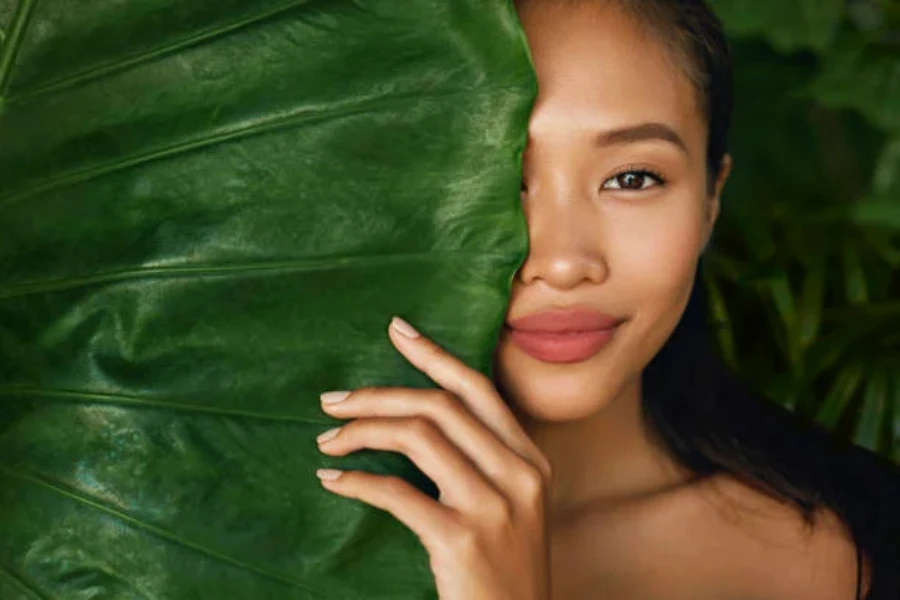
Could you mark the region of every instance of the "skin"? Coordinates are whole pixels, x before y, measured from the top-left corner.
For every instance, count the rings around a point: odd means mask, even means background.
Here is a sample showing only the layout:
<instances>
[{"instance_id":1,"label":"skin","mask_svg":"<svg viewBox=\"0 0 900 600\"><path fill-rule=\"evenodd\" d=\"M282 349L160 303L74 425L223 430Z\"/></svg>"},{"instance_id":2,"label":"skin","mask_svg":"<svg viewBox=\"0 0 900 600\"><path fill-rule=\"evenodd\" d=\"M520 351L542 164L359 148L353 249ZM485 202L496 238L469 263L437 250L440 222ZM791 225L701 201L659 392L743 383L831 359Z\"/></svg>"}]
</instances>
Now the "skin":
<instances>
[{"instance_id":1,"label":"skin","mask_svg":"<svg viewBox=\"0 0 900 600\"><path fill-rule=\"evenodd\" d=\"M723 169L715 195L707 195L705 155L707 128L691 85L665 47L636 28L629 18L600 3L587 3L577 8L545 2L526 3L520 10L539 83L539 94L529 122L529 138L524 158L522 202L530 233L530 252L513 283L507 320L547 308L580 304L625 320L611 344L585 362L562 364L544 363L520 351L505 334L499 341L495 357L498 384L515 405L522 423L556 468L551 510L561 520L597 498L636 496L683 482L687 477L650 440L639 419L641 371L670 336L686 307L700 253L711 233L719 210L719 193L729 167ZM646 131L642 139L612 143L599 141L613 133L650 124L670 131L680 144ZM641 169L656 171L667 181L664 185L644 176L641 190L622 189L616 175Z\"/></svg>"},{"instance_id":2,"label":"skin","mask_svg":"<svg viewBox=\"0 0 900 600\"><path fill-rule=\"evenodd\" d=\"M324 453L340 456L366 447L403 453L436 483L441 495L435 502L401 479L352 470L321 481L327 491L389 511L417 535L427 552L442 600L714 599L735 600L812 598L850 600L855 593L855 553L847 532L833 513L823 512L810 532L794 511L726 475L699 481L655 445L640 420L640 373L672 333L687 304L697 262L713 230L731 161L726 159L710 194L705 163L707 128L694 91L670 50L624 15L601 1L572 6L543 1L526 3L519 9L539 81L539 94L530 119L522 201L529 231L530 253L514 279L508 319L548 308L580 304L626 320L610 343L594 356L579 363L551 364L529 357L501 334L495 355L494 382L465 365L422 334L402 335L409 324L389 328L389 339L402 355L442 389L368 388L323 394L322 411L347 422L319 446ZM638 175L631 190L619 174L644 169L659 173L666 183ZM346 398L335 405L323 401L334 394Z\"/></svg>"},{"instance_id":3,"label":"skin","mask_svg":"<svg viewBox=\"0 0 900 600\"><path fill-rule=\"evenodd\" d=\"M401 320L388 329L392 344L410 363L424 372L443 389L427 389L374 387L323 394L323 411L337 418L355 418L332 435L319 435L320 450L325 453L340 456L365 447L403 453L434 481L441 494L436 502L400 478L356 471L331 473L338 478L321 480L326 489L390 512L416 534L427 552L440 599L445 600L545 600L551 599L548 527L546 517L546 500L552 474L548 460L530 440L490 380L451 355ZM335 404L324 403L331 394L346 398Z\"/></svg>"},{"instance_id":4,"label":"skin","mask_svg":"<svg viewBox=\"0 0 900 600\"><path fill-rule=\"evenodd\" d=\"M731 158L726 156L710 194L706 161L708 124L678 55L620 10L603 2L564 3L537 1L520 3L519 10L539 82L539 94L531 116L524 168L523 206L529 225L530 253L514 281L507 319L553 307L581 304L627 320L610 344L583 363L551 364L529 357L502 335L495 356L496 383L515 408L518 420L552 464L554 479L549 503L554 590L556 598L700 598L702 589L712 598L855 598L855 552L846 530L832 513L823 512L813 531L807 531L796 512L726 475L699 482L653 443L640 418L641 372L671 334L686 307L699 258L713 230L720 208L720 195L731 168ZM652 137L612 144L597 144L612 131L631 128L657 122L675 133L682 143ZM661 174L665 184L647 180L641 190L616 189L615 176L636 166Z\"/></svg>"},{"instance_id":5,"label":"skin","mask_svg":"<svg viewBox=\"0 0 900 600\"><path fill-rule=\"evenodd\" d=\"M641 398L640 373L673 331L686 307L700 254L712 232L719 209L719 195L730 166L726 162L713 195L707 193L706 151L707 125L696 100L696 93L667 48L636 27L629 17L602 3L588 2L577 8L550 2L527 2L519 9L539 82L539 94L529 122L529 138L524 158L522 202L530 233L530 252L514 281L507 319L553 307L580 304L626 320L610 345L582 363L552 364L532 358L502 335L495 356L498 383L515 405L522 423L555 466L552 511L561 519L598 498L629 497L679 484L689 477L652 444L638 417ZM647 132L643 138L613 143L597 143L610 133L650 124L669 130L681 143ZM623 189L616 175L640 170L654 171L665 179L665 184L643 175L640 190Z\"/></svg>"}]
</instances>

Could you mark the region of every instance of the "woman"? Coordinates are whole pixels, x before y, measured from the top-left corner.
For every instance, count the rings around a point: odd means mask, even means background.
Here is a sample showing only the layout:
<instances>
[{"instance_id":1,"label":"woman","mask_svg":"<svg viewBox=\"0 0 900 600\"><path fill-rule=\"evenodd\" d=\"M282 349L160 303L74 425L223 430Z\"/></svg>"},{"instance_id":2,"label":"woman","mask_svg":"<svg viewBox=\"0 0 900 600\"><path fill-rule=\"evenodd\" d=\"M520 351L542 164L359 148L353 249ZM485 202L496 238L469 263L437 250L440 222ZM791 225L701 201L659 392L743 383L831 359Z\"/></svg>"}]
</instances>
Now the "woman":
<instances>
[{"instance_id":1,"label":"woman","mask_svg":"<svg viewBox=\"0 0 900 600\"><path fill-rule=\"evenodd\" d=\"M732 161L725 151L731 108L730 67L720 24L699 0L522 0L516 3L540 83L523 164L522 203L529 229L529 254L512 284L510 307L496 351L493 382L472 371L400 320L389 336L400 352L442 386L443 390L370 389L326 394L324 399L348 398L339 404L323 405L331 415L354 420L321 444L323 452L340 455L365 447L405 452L442 490L437 503L399 480L353 472L322 480L327 489L388 510L417 533L428 552L442 599L816 599L899 598L896 511L900 511L897 468L868 452L840 444L775 405L750 396L714 357L702 328L704 306L695 281L698 261L713 231Z\"/></svg>"}]
</instances>

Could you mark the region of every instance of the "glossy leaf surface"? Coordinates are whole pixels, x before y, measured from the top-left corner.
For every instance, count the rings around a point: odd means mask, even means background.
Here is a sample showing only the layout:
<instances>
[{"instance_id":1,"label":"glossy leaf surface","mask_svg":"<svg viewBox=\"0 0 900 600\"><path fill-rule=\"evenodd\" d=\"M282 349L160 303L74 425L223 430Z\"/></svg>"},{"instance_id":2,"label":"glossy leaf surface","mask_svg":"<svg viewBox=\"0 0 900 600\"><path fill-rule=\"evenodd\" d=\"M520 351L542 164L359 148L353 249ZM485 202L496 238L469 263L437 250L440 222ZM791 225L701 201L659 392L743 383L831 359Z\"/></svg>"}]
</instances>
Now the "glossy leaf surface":
<instances>
[{"instance_id":1,"label":"glossy leaf surface","mask_svg":"<svg viewBox=\"0 0 900 600\"><path fill-rule=\"evenodd\" d=\"M527 231L518 196L521 154L536 86L527 48L511 2L499 0L0 0L0 346L0 598L116 599L425 598L435 595L425 552L413 534L390 514L322 490L313 470L327 466L403 475L436 497L432 484L401 454L364 450L340 459L319 454L314 436L337 423L319 409L319 392L373 385L436 386L395 351L386 334L391 315L399 314L472 367L488 374L512 278L527 253Z\"/></svg>"}]
</instances>

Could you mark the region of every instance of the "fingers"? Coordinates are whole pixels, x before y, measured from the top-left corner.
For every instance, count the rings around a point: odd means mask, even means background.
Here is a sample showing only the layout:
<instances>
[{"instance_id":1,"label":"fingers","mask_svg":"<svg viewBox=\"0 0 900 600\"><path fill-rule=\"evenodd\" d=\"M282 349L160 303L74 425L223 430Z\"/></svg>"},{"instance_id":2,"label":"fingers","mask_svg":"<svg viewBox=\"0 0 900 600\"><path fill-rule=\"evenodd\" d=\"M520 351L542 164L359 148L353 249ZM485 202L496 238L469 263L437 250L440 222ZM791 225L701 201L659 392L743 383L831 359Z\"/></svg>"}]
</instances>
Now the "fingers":
<instances>
[{"instance_id":1,"label":"fingers","mask_svg":"<svg viewBox=\"0 0 900 600\"><path fill-rule=\"evenodd\" d=\"M335 431L325 432L333 434L319 443L321 451L327 454L341 456L363 448L367 448L399 452L409 457L423 473L433 480L441 492L441 502L462 512L470 512L497 497L499 493L462 451L445 437L442 431L429 419L417 416L399 417L376 417L352 421Z\"/></svg>"},{"instance_id":2,"label":"fingers","mask_svg":"<svg viewBox=\"0 0 900 600\"><path fill-rule=\"evenodd\" d=\"M356 471L339 472L327 469L317 471L325 489L387 511L417 535L428 552L441 596L458 598L539 597L548 597L546 526L546 497L551 479L549 462L532 442L488 378L467 366L400 320L388 327L390 341L412 364L431 378L441 389L370 387L322 394L323 410L335 418L350 420L342 426L318 436L321 452L339 457L364 448L397 452L409 458L441 491L437 502L401 478ZM337 403L326 403L326 399L341 398ZM329 480L328 471L339 476Z\"/></svg>"},{"instance_id":3,"label":"fingers","mask_svg":"<svg viewBox=\"0 0 900 600\"><path fill-rule=\"evenodd\" d=\"M429 339L419 333L399 317L395 317L388 329L391 341L404 357L441 387L458 397L466 409L498 437L509 448L523 458L540 469L547 478L551 475L549 463L521 426L488 377L473 369ZM399 327L416 333L416 337L409 337L400 331Z\"/></svg>"},{"instance_id":4,"label":"fingers","mask_svg":"<svg viewBox=\"0 0 900 600\"><path fill-rule=\"evenodd\" d=\"M382 388L363 388L355 390L344 400L335 404L323 404L323 409L329 414L338 418L370 418L375 417L390 418L413 417L427 419L435 424L449 441L463 452L474 465L507 497L522 493L523 489L521 470L530 464L511 449L470 412L451 394L442 390L423 390L408 388Z\"/></svg>"}]
</instances>

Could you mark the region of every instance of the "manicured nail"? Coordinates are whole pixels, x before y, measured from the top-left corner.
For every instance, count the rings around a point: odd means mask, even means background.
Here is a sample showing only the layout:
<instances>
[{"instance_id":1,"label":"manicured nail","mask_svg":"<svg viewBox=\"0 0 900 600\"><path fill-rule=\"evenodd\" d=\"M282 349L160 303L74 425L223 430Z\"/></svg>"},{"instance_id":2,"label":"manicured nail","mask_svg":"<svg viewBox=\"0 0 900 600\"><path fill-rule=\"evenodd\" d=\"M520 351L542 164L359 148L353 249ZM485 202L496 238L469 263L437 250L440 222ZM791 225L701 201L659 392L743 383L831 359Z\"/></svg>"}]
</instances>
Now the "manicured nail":
<instances>
[{"instance_id":1,"label":"manicured nail","mask_svg":"<svg viewBox=\"0 0 900 600\"><path fill-rule=\"evenodd\" d=\"M344 473L340 470L332 469L316 469L316 475L322 480L326 480L330 481L338 478Z\"/></svg>"},{"instance_id":2,"label":"manicured nail","mask_svg":"<svg viewBox=\"0 0 900 600\"><path fill-rule=\"evenodd\" d=\"M320 399L322 403L327 404L333 404L341 401L345 399L350 395L350 391L328 391L320 394Z\"/></svg>"},{"instance_id":3,"label":"manicured nail","mask_svg":"<svg viewBox=\"0 0 900 600\"><path fill-rule=\"evenodd\" d=\"M335 437L338 433L341 427L337 427L328 430L324 432L317 436L316 441L320 444L329 440Z\"/></svg>"},{"instance_id":4,"label":"manicured nail","mask_svg":"<svg viewBox=\"0 0 900 600\"><path fill-rule=\"evenodd\" d=\"M397 316L393 316L391 323L391 326L395 328L398 332L407 337L412 338L416 338L420 336L419 332L407 322Z\"/></svg>"}]
</instances>

